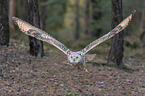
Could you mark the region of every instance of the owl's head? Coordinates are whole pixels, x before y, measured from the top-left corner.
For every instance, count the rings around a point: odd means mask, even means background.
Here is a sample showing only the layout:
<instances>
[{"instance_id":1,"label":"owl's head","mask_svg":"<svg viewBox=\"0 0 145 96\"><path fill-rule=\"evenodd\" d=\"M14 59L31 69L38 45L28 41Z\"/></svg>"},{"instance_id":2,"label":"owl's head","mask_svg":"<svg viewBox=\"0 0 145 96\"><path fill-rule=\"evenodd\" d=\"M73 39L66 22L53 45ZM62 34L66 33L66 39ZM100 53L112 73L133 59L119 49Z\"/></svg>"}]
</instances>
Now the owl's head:
<instances>
[{"instance_id":1,"label":"owl's head","mask_svg":"<svg viewBox=\"0 0 145 96\"><path fill-rule=\"evenodd\" d=\"M68 56L68 61L71 63L75 65L75 64L79 63L82 59L81 53L80 55L78 52L71 52Z\"/></svg>"}]
</instances>

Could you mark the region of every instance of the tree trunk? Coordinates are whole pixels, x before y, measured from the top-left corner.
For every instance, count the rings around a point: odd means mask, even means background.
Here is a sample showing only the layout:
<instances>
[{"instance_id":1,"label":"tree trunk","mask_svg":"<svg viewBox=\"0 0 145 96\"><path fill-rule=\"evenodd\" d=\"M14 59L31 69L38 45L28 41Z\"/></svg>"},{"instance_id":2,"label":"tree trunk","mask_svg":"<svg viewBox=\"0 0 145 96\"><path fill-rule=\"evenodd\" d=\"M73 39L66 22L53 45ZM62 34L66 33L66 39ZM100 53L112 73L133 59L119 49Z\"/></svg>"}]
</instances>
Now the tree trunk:
<instances>
[{"instance_id":1,"label":"tree trunk","mask_svg":"<svg viewBox=\"0 0 145 96\"><path fill-rule=\"evenodd\" d=\"M90 0L85 0L85 9L84 16L85 14L84 19L84 39L88 38L90 34L89 33L90 19Z\"/></svg>"},{"instance_id":2,"label":"tree trunk","mask_svg":"<svg viewBox=\"0 0 145 96\"><path fill-rule=\"evenodd\" d=\"M75 32L75 39L78 39L79 37L79 29L80 25L79 18L79 0L75 0L75 10L76 8L75 12L75 16L76 14L75 19L76 23L75 26L76 24L75 29L76 29Z\"/></svg>"},{"instance_id":3,"label":"tree trunk","mask_svg":"<svg viewBox=\"0 0 145 96\"><path fill-rule=\"evenodd\" d=\"M128 69L130 69L126 66L125 66L122 60L123 59L123 55L124 47L123 48L124 40L124 31L123 31L119 33L114 36L112 40L111 48L108 58L108 64L115 63L119 68ZM122 20L122 0L112 0L112 29L119 24Z\"/></svg>"},{"instance_id":4,"label":"tree trunk","mask_svg":"<svg viewBox=\"0 0 145 96\"><path fill-rule=\"evenodd\" d=\"M40 27L40 20L39 13L38 4L38 0L27 0L28 8L28 19L29 23L30 23L35 26L38 27ZM33 37L29 36L29 39L30 43L29 41L30 50L30 54L37 57L42 57L44 54L43 48L43 44L42 41L39 40Z\"/></svg>"},{"instance_id":5,"label":"tree trunk","mask_svg":"<svg viewBox=\"0 0 145 96\"><path fill-rule=\"evenodd\" d=\"M9 30L9 26L8 11L8 0L0 0L0 46L8 46L9 44L9 36L10 38Z\"/></svg>"}]
</instances>

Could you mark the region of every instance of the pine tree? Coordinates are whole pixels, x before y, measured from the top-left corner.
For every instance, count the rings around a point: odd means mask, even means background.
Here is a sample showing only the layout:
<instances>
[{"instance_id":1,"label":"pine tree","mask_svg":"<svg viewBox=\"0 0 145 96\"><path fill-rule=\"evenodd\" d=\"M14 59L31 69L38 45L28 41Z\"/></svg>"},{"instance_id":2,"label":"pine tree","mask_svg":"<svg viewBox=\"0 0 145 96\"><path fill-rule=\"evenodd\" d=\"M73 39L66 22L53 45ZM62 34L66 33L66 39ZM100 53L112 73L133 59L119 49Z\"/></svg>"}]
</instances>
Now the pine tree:
<instances>
[{"instance_id":1,"label":"pine tree","mask_svg":"<svg viewBox=\"0 0 145 96\"><path fill-rule=\"evenodd\" d=\"M38 27L40 27L40 20L39 13L38 4L38 0L27 0L28 10L28 19L29 23L30 23L35 26ZM33 37L29 36L29 42L30 50L30 54L35 56L38 57L42 57L44 54L43 48L43 44L42 41L39 40Z\"/></svg>"},{"instance_id":2,"label":"pine tree","mask_svg":"<svg viewBox=\"0 0 145 96\"><path fill-rule=\"evenodd\" d=\"M117 34L115 34L117 35L113 37L112 42L111 48L108 58L108 64L110 64L112 62L116 64L119 68L126 69L131 69L124 65L123 60L123 56L124 46L123 48L124 40L124 31L121 32ZM122 0L112 0L112 29L119 24L122 20Z\"/></svg>"}]
</instances>

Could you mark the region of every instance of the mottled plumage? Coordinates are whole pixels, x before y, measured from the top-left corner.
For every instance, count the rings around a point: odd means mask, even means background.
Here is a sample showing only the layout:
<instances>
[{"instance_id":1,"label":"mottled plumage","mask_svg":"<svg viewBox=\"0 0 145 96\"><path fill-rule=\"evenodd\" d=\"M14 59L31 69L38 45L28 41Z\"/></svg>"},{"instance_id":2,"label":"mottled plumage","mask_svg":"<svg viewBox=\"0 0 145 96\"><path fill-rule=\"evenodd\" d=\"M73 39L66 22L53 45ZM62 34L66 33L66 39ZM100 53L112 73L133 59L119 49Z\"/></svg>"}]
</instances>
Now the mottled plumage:
<instances>
[{"instance_id":1,"label":"mottled plumage","mask_svg":"<svg viewBox=\"0 0 145 96\"><path fill-rule=\"evenodd\" d=\"M21 31L28 35L29 35L43 41L47 42L51 44L66 54L68 58L68 62L72 64L72 65L76 65L83 64L85 72L86 70L87 72L85 61L86 63L85 59L87 55L85 54L89 51L101 43L108 39L112 37L116 34L120 32L127 27L127 26L129 22L129 20L130 22L135 11L131 14L125 19L117 26L112 30L103 36L96 40L91 43L83 49L82 50L77 52L73 52L70 50L64 45L60 42L58 41L54 38L42 30L33 26L30 24L22 20L15 17L13 17L14 22L16 23L14 24L17 24ZM94 54L93 57L95 56Z\"/></svg>"}]
</instances>

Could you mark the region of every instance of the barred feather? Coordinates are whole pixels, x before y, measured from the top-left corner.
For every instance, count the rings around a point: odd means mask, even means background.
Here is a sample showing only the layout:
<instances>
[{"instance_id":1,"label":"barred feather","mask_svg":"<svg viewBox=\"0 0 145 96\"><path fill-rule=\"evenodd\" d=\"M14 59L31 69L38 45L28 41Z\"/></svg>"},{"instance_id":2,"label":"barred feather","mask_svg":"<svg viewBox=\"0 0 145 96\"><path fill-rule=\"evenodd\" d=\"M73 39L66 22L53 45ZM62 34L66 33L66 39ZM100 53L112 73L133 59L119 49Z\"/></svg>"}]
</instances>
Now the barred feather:
<instances>
[{"instance_id":1,"label":"barred feather","mask_svg":"<svg viewBox=\"0 0 145 96\"><path fill-rule=\"evenodd\" d=\"M91 43L83 49L82 48L81 53L85 54L92 49L101 43L107 40L112 37L116 34L120 32L127 27L133 16L133 15L136 11L135 10L131 13L133 14L131 14L118 25L112 30L110 32L96 40Z\"/></svg>"},{"instance_id":2,"label":"barred feather","mask_svg":"<svg viewBox=\"0 0 145 96\"><path fill-rule=\"evenodd\" d=\"M18 18L14 17L13 18L14 22L16 23L22 32L30 36L34 37L38 39L49 43L56 47L67 55L70 53L70 50L64 45L60 42L58 41L54 38L48 34L44 31L40 29L35 27L28 23Z\"/></svg>"}]
</instances>

